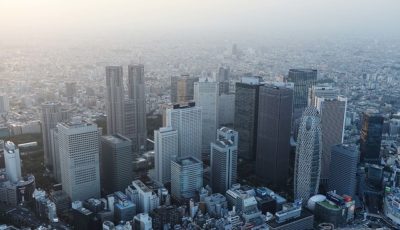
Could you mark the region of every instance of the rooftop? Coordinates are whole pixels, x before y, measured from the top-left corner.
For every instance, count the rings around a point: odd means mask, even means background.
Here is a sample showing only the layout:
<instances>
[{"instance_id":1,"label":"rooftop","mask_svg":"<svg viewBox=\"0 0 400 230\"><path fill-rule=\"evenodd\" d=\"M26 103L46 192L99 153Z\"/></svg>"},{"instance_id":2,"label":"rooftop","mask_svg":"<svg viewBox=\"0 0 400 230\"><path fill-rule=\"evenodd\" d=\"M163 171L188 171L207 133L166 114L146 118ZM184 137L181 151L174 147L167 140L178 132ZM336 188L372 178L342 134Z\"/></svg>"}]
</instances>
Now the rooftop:
<instances>
[{"instance_id":1,"label":"rooftop","mask_svg":"<svg viewBox=\"0 0 400 230\"><path fill-rule=\"evenodd\" d=\"M296 218L290 219L284 222L280 223L276 222L275 218L274 218L267 222L268 225L273 228L278 228L278 227L286 225L290 223L298 221L303 219L312 217L314 215L311 212L305 209L302 209L300 216Z\"/></svg>"},{"instance_id":2,"label":"rooftop","mask_svg":"<svg viewBox=\"0 0 400 230\"><path fill-rule=\"evenodd\" d=\"M133 184L134 184L138 187L144 192L152 192L152 190L147 187L143 182L139 180L135 180L134 182L133 180Z\"/></svg>"},{"instance_id":3,"label":"rooftop","mask_svg":"<svg viewBox=\"0 0 400 230\"><path fill-rule=\"evenodd\" d=\"M186 157L182 157L177 159L176 162L177 163L181 165L182 166L186 166L195 164L202 163L201 161L194 157L190 156Z\"/></svg>"},{"instance_id":4,"label":"rooftop","mask_svg":"<svg viewBox=\"0 0 400 230\"><path fill-rule=\"evenodd\" d=\"M129 141L131 140L126 137L122 135L118 134L114 134L114 135L103 136L102 138L114 144L116 144L123 143L128 141L131 142Z\"/></svg>"}]
</instances>

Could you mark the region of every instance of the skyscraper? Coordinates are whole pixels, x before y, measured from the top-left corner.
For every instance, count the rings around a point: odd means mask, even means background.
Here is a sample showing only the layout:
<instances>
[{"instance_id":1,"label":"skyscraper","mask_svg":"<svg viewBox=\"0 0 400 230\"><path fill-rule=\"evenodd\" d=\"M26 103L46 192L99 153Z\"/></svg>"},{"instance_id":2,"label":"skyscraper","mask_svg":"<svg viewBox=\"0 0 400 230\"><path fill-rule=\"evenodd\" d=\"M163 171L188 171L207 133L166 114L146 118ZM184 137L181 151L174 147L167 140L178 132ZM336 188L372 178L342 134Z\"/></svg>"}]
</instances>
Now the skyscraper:
<instances>
[{"instance_id":1,"label":"skyscraper","mask_svg":"<svg viewBox=\"0 0 400 230\"><path fill-rule=\"evenodd\" d=\"M171 161L171 191L172 195L177 199L188 199L196 197L196 192L200 190L203 186L203 166L202 162L198 159L189 155L188 157L182 157Z\"/></svg>"},{"instance_id":2,"label":"skyscraper","mask_svg":"<svg viewBox=\"0 0 400 230\"><path fill-rule=\"evenodd\" d=\"M237 176L237 168L238 146L238 133L231 129L224 127L217 130L217 140L213 143L211 143L211 181L213 192L221 193L223 194L236 182Z\"/></svg>"},{"instance_id":3,"label":"skyscraper","mask_svg":"<svg viewBox=\"0 0 400 230\"><path fill-rule=\"evenodd\" d=\"M0 116L8 112L9 110L9 101L7 95L0 95Z\"/></svg>"},{"instance_id":4,"label":"skyscraper","mask_svg":"<svg viewBox=\"0 0 400 230\"><path fill-rule=\"evenodd\" d=\"M43 142L44 156L44 160L46 167L49 167L52 171L53 169L53 158L54 158L53 154L51 150L53 145L51 141L51 129L53 129L56 127L57 123L62 121L61 106L62 105L58 102L47 102L42 104L42 115L41 120L42 126Z\"/></svg>"},{"instance_id":5,"label":"skyscraper","mask_svg":"<svg viewBox=\"0 0 400 230\"><path fill-rule=\"evenodd\" d=\"M177 104L172 107L174 108L167 108L166 113L167 126L171 126L175 130L177 130L178 134L178 157L189 156L193 156L198 159L202 159L202 153L201 155L202 145L202 111L201 107L197 107L193 101L186 106L181 106Z\"/></svg>"},{"instance_id":6,"label":"skyscraper","mask_svg":"<svg viewBox=\"0 0 400 230\"><path fill-rule=\"evenodd\" d=\"M50 130L51 150L53 157L53 166L54 164L53 171L53 175L55 180L59 183L61 183L61 166L59 150L58 134L58 130L56 126L55 128L54 128Z\"/></svg>"},{"instance_id":7,"label":"skyscraper","mask_svg":"<svg viewBox=\"0 0 400 230\"><path fill-rule=\"evenodd\" d=\"M13 142L7 141L4 145L4 154L6 171L8 179L13 183L17 183L22 178L21 175L21 163L19 150L15 144Z\"/></svg>"},{"instance_id":8,"label":"skyscraper","mask_svg":"<svg viewBox=\"0 0 400 230\"><path fill-rule=\"evenodd\" d=\"M156 180L162 183L171 182L171 160L176 158L178 154L178 132L170 127L164 127L154 131L154 137L155 145L154 143L155 159L155 168Z\"/></svg>"},{"instance_id":9,"label":"skyscraper","mask_svg":"<svg viewBox=\"0 0 400 230\"><path fill-rule=\"evenodd\" d=\"M293 110L294 120L298 119L302 114L303 110L307 107L308 97L309 88L316 84L317 77L317 70L313 69L290 69L288 74L287 81L294 83L294 97Z\"/></svg>"},{"instance_id":10,"label":"skyscraper","mask_svg":"<svg viewBox=\"0 0 400 230\"><path fill-rule=\"evenodd\" d=\"M233 94L221 94L219 97L218 116L219 126L226 126L233 127L234 122L235 104L235 94L231 93Z\"/></svg>"},{"instance_id":11,"label":"skyscraper","mask_svg":"<svg viewBox=\"0 0 400 230\"><path fill-rule=\"evenodd\" d=\"M288 179L289 173L290 143L292 114L293 98L293 83L272 83L261 87L260 86L259 97L258 124L256 166L256 174L260 181L264 183L270 184L276 188L283 188L286 184Z\"/></svg>"},{"instance_id":12,"label":"skyscraper","mask_svg":"<svg viewBox=\"0 0 400 230\"><path fill-rule=\"evenodd\" d=\"M123 134L130 139L131 139L132 143L132 148L134 152L134 154L138 154L140 147L138 141L138 137L137 128L138 126L137 121L138 123L137 115L136 100L128 98L124 98L124 114L123 112L124 119L124 130Z\"/></svg>"},{"instance_id":13,"label":"skyscraper","mask_svg":"<svg viewBox=\"0 0 400 230\"><path fill-rule=\"evenodd\" d=\"M73 97L76 96L76 91L77 93L76 86L76 82L66 82L65 85L66 89L65 93L66 91L66 96L68 100L68 102L72 103L73 101Z\"/></svg>"},{"instance_id":14,"label":"skyscraper","mask_svg":"<svg viewBox=\"0 0 400 230\"><path fill-rule=\"evenodd\" d=\"M329 177L330 166L331 158L331 152L332 146L343 143L343 138L345 119L346 110L347 104L347 99L339 96L333 99L326 98L317 96L315 99L315 105L319 113L321 118L322 138L322 152L321 175L321 180L325 185Z\"/></svg>"},{"instance_id":15,"label":"skyscraper","mask_svg":"<svg viewBox=\"0 0 400 230\"><path fill-rule=\"evenodd\" d=\"M362 121L362 125L360 137L360 161L368 163L377 163L379 162L382 137L383 122L384 120L383 116L380 114L372 111L368 111L363 113Z\"/></svg>"},{"instance_id":16,"label":"skyscraper","mask_svg":"<svg viewBox=\"0 0 400 230\"><path fill-rule=\"evenodd\" d=\"M254 160L256 151L257 141L257 133L258 111L259 89L261 85L261 77L243 77L240 82L236 82L235 105L234 128L240 135L238 149L239 147L239 156L244 159L249 160Z\"/></svg>"},{"instance_id":17,"label":"skyscraper","mask_svg":"<svg viewBox=\"0 0 400 230\"><path fill-rule=\"evenodd\" d=\"M357 146L353 145L346 145L340 144L332 147L331 154L331 161L329 178L328 185L329 191L336 190L337 194L345 194L353 197L355 196L357 180L356 181L357 166L359 159L359 152Z\"/></svg>"},{"instance_id":18,"label":"skyscraper","mask_svg":"<svg viewBox=\"0 0 400 230\"><path fill-rule=\"evenodd\" d=\"M122 66L106 66L106 100L107 124L107 134L110 135L120 133L124 133L124 95L123 74L123 70Z\"/></svg>"},{"instance_id":19,"label":"skyscraper","mask_svg":"<svg viewBox=\"0 0 400 230\"><path fill-rule=\"evenodd\" d=\"M124 136L119 134L103 136L101 138L101 182L101 186L106 195L117 191L122 191L132 182L133 178L133 164L132 143L130 139Z\"/></svg>"},{"instance_id":20,"label":"skyscraper","mask_svg":"<svg viewBox=\"0 0 400 230\"><path fill-rule=\"evenodd\" d=\"M299 132L297 141L295 162L294 175L294 195L295 199L302 199L304 203L313 195L317 194L319 186L322 148L321 121L317 109L312 107L307 107L303 113L300 122Z\"/></svg>"},{"instance_id":21,"label":"skyscraper","mask_svg":"<svg viewBox=\"0 0 400 230\"><path fill-rule=\"evenodd\" d=\"M217 82L211 81L207 78L202 78L198 80L200 81L194 83L194 100L197 106L202 108L202 151L207 157L210 152L210 143L216 140L216 133L215 131L218 127L219 123L218 119L219 97L219 87Z\"/></svg>"},{"instance_id":22,"label":"skyscraper","mask_svg":"<svg viewBox=\"0 0 400 230\"><path fill-rule=\"evenodd\" d=\"M229 81L229 78L230 70L229 66L220 66L218 71L217 80L219 82L225 82Z\"/></svg>"},{"instance_id":23,"label":"skyscraper","mask_svg":"<svg viewBox=\"0 0 400 230\"><path fill-rule=\"evenodd\" d=\"M137 65L128 65L128 98L135 101L135 112L136 124L135 137L132 141L135 149L135 151L144 150L146 143L147 136L146 115L146 105L145 90L144 67L142 64Z\"/></svg>"},{"instance_id":24,"label":"skyscraper","mask_svg":"<svg viewBox=\"0 0 400 230\"><path fill-rule=\"evenodd\" d=\"M197 78L189 77L189 75L182 75L180 76L172 76L171 79L171 102L174 103L186 103L194 99L194 82L196 82L200 79Z\"/></svg>"},{"instance_id":25,"label":"skyscraper","mask_svg":"<svg viewBox=\"0 0 400 230\"><path fill-rule=\"evenodd\" d=\"M96 198L100 197L100 178L99 165L100 137L97 125L83 121L79 118L74 118L67 122L62 122L57 125L58 131L59 148L61 159L61 167L62 189L68 194L72 201L81 200L85 200L91 198Z\"/></svg>"}]
</instances>

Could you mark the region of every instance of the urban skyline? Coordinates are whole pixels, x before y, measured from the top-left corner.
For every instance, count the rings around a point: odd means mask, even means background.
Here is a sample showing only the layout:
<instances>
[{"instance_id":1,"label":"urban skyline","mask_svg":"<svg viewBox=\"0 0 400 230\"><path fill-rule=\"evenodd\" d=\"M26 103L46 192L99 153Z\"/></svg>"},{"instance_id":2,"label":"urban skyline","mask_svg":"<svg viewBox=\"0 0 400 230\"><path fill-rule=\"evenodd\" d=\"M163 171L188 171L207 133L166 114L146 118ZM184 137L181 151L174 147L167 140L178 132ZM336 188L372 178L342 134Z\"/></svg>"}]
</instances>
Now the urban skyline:
<instances>
[{"instance_id":1,"label":"urban skyline","mask_svg":"<svg viewBox=\"0 0 400 230\"><path fill-rule=\"evenodd\" d=\"M0 51L0 229L124 229L128 230L179 229L400 229L400 174L400 33L396 29L398 2L388 0L378 3L372 0L336 1L229 1L157 0L150 2L137 0L33 1L6 1L0 1Z\"/></svg>"}]
</instances>

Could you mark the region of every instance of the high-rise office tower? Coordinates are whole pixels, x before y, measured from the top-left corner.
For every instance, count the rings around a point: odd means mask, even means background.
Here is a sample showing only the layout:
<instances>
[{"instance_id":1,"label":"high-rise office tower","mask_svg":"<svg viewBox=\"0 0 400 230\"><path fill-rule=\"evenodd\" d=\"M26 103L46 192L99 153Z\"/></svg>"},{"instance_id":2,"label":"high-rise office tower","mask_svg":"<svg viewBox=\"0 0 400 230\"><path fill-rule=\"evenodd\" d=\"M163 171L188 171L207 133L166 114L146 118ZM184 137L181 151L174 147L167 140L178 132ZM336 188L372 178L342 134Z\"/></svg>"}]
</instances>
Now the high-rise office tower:
<instances>
[{"instance_id":1,"label":"high-rise office tower","mask_svg":"<svg viewBox=\"0 0 400 230\"><path fill-rule=\"evenodd\" d=\"M293 83L280 83L271 83L260 87L259 96L258 124L256 166L256 174L260 181L264 183L269 184L276 188L283 188L286 184L288 179L289 173L290 143L292 114L293 98Z\"/></svg>"},{"instance_id":2,"label":"high-rise office tower","mask_svg":"<svg viewBox=\"0 0 400 230\"><path fill-rule=\"evenodd\" d=\"M325 185L329 178L329 170L331 159L331 150L332 146L343 143L344 130L345 118L347 103L347 99L339 96L334 99L329 99L322 97L317 96L315 99L315 105L319 113L321 118L322 140L322 152L321 175L321 180Z\"/></svg>"},{"instance_id":3,"label":"high-rise office tower","mask_svg":"<svg viewBox=\"0 0 400 230\"><path fill-rule=\"evenodd\" d=\"M43 140L44 156L44 160L46 167L49 167L52 171L54 167L53 162L54 158L52 150L51 133L51 129L53 129L56 127L57 123L62 121L61 104L58 102L47 102L42 104L42 115L41 119L42 127Z\"/></svg>"},{"instance_id":4,"label":"high-rise office tower","mask_svg":"<svg viewBox=\"0 0 400 230\"><path fill-rule=\"evenodd\" d=\"M106 66L106 100L107 124L107 134L110 135L120 133L124 133L124 95L123 74L123 70L122 66Z\"/></svg>"},{"instance_id":5,"label":"high-rise office tower","mask_svg":"<svg viewBox=\"0 0 400 230\"><path fill-rule=\"evenodd\" d=\"M15 144L13 142L7 141L4 145L4 154L6 171L8 179L13 183L17 183L22 178L21 175L21 163L19 150Z\"/></svg>"},{"instance_id":6,"label":"high-rise office tower","mask_svg":"<svg viewBox=\"0 0 400 230\"><path fill-rule=\"evenodd\" d=\"M135 111L136 129L134 135L135 139L132 139L133 145L136 152L141 150L144 151L146 143L147 136L146 115L146 105L145 90L144 67L141 63L138 65L128 65L128 95L129 99L134 100L135 104Z\"/></svg>"},{"instance_id":7,"label":"high-rise office tower","mask_svg":"<svg viewBox=\"0 0 400 230\"><path fill-rule=\"evenodd\" d=\"M122 191L132 182L133 178L133 164L132 143L130 139L124 136L119 134L103 136L101 138L101 164L101 186L104 191L106 195L117 191Z\"/></svg>"},{"instance_id":8,"label":"high-rise office tower","mask_svg":"<svg viewBox=\"0 0 400 230\"><path fill-rule=\"evenodd\" d=\"M211 181L213 192L220 193L224 194L236 181L237 177L237 168L238 146L238 133L231 129L224 127L217 130L217 140L213 143L211 143Z\"/></svg>"},{"instance_id":9,"label":"high-rise office tower","mask_svg":"<svg viewBox=\"0 0 400 230\"><path fill-rule=\"evenodd\" d=\"M379 162L382 137L383 123L384 119L382 115L378 113L372 111L368 111L363 113L362 121L362 125L360 137L360 161L368 163L377 163Z\"/></svg>"},{"instance_id":10,"label":"high-rise office tower","mask_svg":"<svg viewBox=\"0 0 400 230\"><path fill-rule=\"evenodd\" d=\"M166 110L166 115L167 125L178 131L178 157L189 156L193 156L199 159L202 159L202 119L202 111L201 107L197 107L193 101L186 106L181 106L177 104L172 107Z\"/></svg>"},{"instance_id":11,"label":"high-rise office tower","mask_svg":"<svg viewBox=\"0 0 400 230\"><path fill-rule=\"evenodd\" d=\"M234 120L235 106L235 94L231 93L233 94L221 94L219 97L218 116L219 126L224 126L233 127Z\"/></svg>"},{"instance_id":12,"label":"high-rise office tower","mask_svg":"<svg viewBox=\"0 0 400 230\"><path fill-rule=\"evenodd\" d=\"M317 194L320 180L320 173L322 149L321 121L317 109L312 107L307 107L303 113L301 118L298 137L297 141L295 162L294 175L294 195L295 199L301 199L305 202L313 195Z\"/></svg>"},{"instance_id":13,"label":"high-rise office tower","mask_svg":"<svg viewBox=\"0 0 400 230\"><path fill-rule=\"evenodd\" d=\"M9 110L9 101L7 95L0 95L0 116L8 112Z\"/></svg>"},{"instance_id":14,"label":"high-rise office tower","mask_svg":"<svg viewBox=\"0 0 400 230\"><path fill-rule=\"evenodd\" d=\"M132 143L132 147L134 151L137 154L140 148L137 139L138 141L138 136L137 129L138 125L137 122L138 122L136 114L137 109L136 106L136 100L127 98L125 98L124 101L124 114L123 112L124 120L124 130L123 134L130 139L131 139Z\"/></svg>"},{"instance_id":15,"label":"high-rise office tower","mask_svg":"<svg viewBox=\"0 0 400 230\"><path fill-rule=\"evenodd\" d=\"M163 184L171 181L171 160L176 158L178 153L178 132L170 127L164 127L154 131L154 138L155 144L154 142L155 160L155 179L159 182L163 183Z\"/></svg>"},{"instance_id":16,"label":"high-rise office tower","mask_svg":"<svg viewBox=\"0 0 400 230\"><path fill-rule=\"evenodd\" d=\"M175 76L171 77L171 102L174 103L185 103L190 101L193 100L194 96L194 82L196 82L200 79L196 78L192 78L188 76L190 75L183 75L179 76Z\"/></svg>"},{"instance_id":17,"label":"high-rise office tower","mask_svg":"<svg viewBox=\"0 0 400 230\"><path fill-rule=\"evenodd\" d=\"M196 197L196 192L200 190L203 186L203 166L202 162L198 159L189 155L188 157L181 157L171 161L171 191L172 195L177 199L187 199Z\"/></svg>"},{"instance_id":18,"label":"high-rise office tower","mask_svg":"<svg viewBox=\"0 0 400 230\"><path fill-rule=\"evenodd\" d=\"M68 100L68 102L72 103L73 101L73 97L77 96L76 95L77 90L76 87L76 82L66 82L65 85L66 89L65 93L66 91L66 96Z\"/></svg>"},{"instance_id":19,"label":"high-rise office tower","mask_svg":"<svg viewBox=\"0 0 400 230\"><path fill-rule=\"evenodd\" d=\"M294 82L294 93L293 120L297 120L302 114L303 110L307 107L308 97L309 88L316 84L317 76L317 70L313 69L290 69L287 78L287 82Z\"/></svg>"},{"instance_id":20,"label":"high-rise office tower","mask_svg":"<svg viewBox=\"0 0 400 230\"><path fill-rule=\"evenodd\" d=\"M53 175L56 182L61 183L61 167L60 156L59 152L58 131L57 127L54 128L50 130L51 150L53 158L53 166L54 164L53 171Z\"/></svg>"},{"instance_id":21,"label":"high-rise office tower","mask_svg":"<svg viewBox=\"0 0 400 230\"><path fill-rule=\"evenodd\" d=\"M219 82L225 82L229 81L229 78L230 70L229 66L220 66L218 71L217 80Z\"/></svg>"},{"instance_id":22,"label":"high-rise office tower","mask_svg":"<svg viewBox=\"0 0 400 230\"><path fill-rule=\"evenodd\" d=\"M194 100L197 106L202 107L202 153L208 156L210 152L210 143L216 140L216 134L215 130L218 128L219 124L218 118L219 98L219 87L217 82L211 81L207 78L202 78L198 80L200 81L194 83Z\"/></svg>"},{"instance_id":23,"label":"high-rise office tower","mask_svg":"<svg viewBox=\"0 0 400 230\"><path fill-rule=\"evenodd\" d=\"M340 144L332 147L331 154L331 161L330 172L329 176L328 187L330 191L336 190L337 194L345 194L353 197L355 196L357 180L356 177L357 169L357 165L359 161L359 152L357 146L353 145L346 145Z\"/></svg>"},{"instance_id":24,"label":"high-rise office tower","mask_svg":"<svg viewBox=\"0 0 400 230\"><path fill-rule=\"evenodd\" d=\"M85 200L91 198L100 198L100 183L99 162L100 140L99 130L97 125L83 121L79 118L74 118L67 122L62 122L57 125L58 131L59 150L61 161L61 167L62 189L68 194L72 201L81 200Z\"/></svg>"},{"instance_id":25,"label":"high-rise office tower","mask_svg":"<svg viewBox=\"0 0 400 230\"><path fill-rule=\"evenodd\" d=\"M240 134L238 149L239 147L239 157L240 157L246 160L254 160L256 151L257 141L257 133L258 111L259 89L261 85L261 77L243 77L240 82L236 82L235 104L234 125L234 129Z\"/></svg>"},{"instance_id":26,"label":"high-rise office tower","mask_svg":"<svg viewBox=\"0 0 400 230\"><path fill-rule=\"evenodd\" d=\"M334 99L338 97L340 93L340 92L339 88L335 87L332 84L326 83L322 84L313 85L309 90L308 101L308 106L316 106L316 97L328 99Z\"/></svg>"}]
</instances>

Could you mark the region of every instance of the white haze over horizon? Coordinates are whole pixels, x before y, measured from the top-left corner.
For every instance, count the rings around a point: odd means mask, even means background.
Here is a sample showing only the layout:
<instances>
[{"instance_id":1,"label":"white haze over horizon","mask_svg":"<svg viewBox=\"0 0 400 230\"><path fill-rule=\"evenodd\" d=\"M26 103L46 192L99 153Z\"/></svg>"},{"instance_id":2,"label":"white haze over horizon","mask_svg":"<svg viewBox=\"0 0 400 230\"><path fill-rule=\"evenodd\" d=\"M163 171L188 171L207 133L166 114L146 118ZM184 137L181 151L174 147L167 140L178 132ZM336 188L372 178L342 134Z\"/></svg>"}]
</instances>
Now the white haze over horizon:
<instances>
[{"instance_id":1,"label":"white haze over horizon","mask_svg":"<svg viewBox=\"0 0 400 230\"><path fill-rule=\"evenodd\" d=\"M72 40L102 38L107 39L156 38L175 39L210 38L231 39L229 40L252 38L266 39L272 37L278 39L284 38L289 40L304 39L313 39L323 37L333 38L360 37L400 39L400 0L394 0L139 0L0 0L0 44L10 44L22 41L50 41L59 39Z\"/></svg>"}]
</instances>

